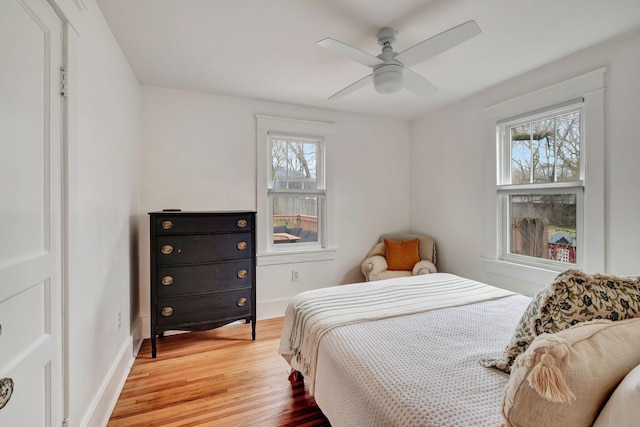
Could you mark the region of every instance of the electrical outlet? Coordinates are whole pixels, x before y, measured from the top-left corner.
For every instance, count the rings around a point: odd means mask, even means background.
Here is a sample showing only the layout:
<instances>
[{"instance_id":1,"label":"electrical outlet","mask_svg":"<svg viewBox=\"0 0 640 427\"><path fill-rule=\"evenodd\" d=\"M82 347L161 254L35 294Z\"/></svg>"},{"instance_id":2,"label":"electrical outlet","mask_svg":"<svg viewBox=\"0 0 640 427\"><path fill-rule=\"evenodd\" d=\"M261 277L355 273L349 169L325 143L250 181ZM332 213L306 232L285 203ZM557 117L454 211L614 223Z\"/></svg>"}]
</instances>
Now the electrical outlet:
<instances>
[{"instance_id":1,"label":"electrical outlet","mask_svg":"<svg viewBox=\"0 0 640 427\"><path fill-rule=\"evenodd\" d=\"M117 329L119 330L121 327L121 311L118 311L117 314Z\"/></svg>"},{"instance_id":2,"label":"electrical outlet","mask_svg":"<svg viewBox=\"0 0 640 427\"><path fill-rule=\"evenodd\" d=\"M292 281L298 281L299 279L299 274L298 270L292 270Z\"/></svg>"}]
</instances>

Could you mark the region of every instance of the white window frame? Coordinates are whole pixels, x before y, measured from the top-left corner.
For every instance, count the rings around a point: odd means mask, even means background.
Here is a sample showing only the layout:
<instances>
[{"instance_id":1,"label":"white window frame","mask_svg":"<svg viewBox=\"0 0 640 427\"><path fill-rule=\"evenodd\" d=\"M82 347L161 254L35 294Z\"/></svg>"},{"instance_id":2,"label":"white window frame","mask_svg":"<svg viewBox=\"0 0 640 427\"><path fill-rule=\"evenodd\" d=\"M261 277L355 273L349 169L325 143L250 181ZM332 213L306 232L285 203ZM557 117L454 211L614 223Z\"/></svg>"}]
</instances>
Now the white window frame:
<instances>
[{"instance_id":1,"label":"white window frame","mask_svg":"<svg viewBox=\"0 0 640 427\"><path fill-rule=\"evenodd\" d=\"M577 267L582 264L582 258L584 249L583 240L585 176L584 159L585 136L584 131L584 101L582 98L567 102L561 105L552 106L539 111L532 112L516 117L496 122L496 150L498 154L497 173L497 189L498 201L500 208L498 212L499 234L500 234L498 247L499 259L518 264L530 265L536 267L548 268L559 271ZM533 122L568 113L575 111L580 111L580 180L570 182L551 182L536 184L511 184L511 139L509 133L512 127ZM511 231L509 195L574 194L576 198L576 213L577 257L576 264L510 253L511 242L509 238Z\"/></svg>"},{"instance_id":2,"label":"white window frame","mask_svg":"<svg viewBox=\"0 0 640 427\"><path fill-rule=\"evenodd\" d=\"M256 115L257 129L257 265L270 265L335 259L334 223L331 196L332 175L327 172L326 152L328 144L334 132L334 123L294 119L263 115ZM317 169L318 189L312 190L288 190L271 188L271 142L274 137L315 142L319 144ZM272 201L274 196L311 196L318 197L318 241L314 242L273 245L273 208Z\"/></svg>"},{"instance_id":3,"label":"white window frame","mask_svg":"<svg viewBox=\"0 0 640 427\"><path fill-rule=\"evenodd\" d=\"M541 285L546 284L567 267L579 268L588 271L605 271L604 170L605 118L605 82L606 68L602 68L527 94L487 107L484 111L486 143L491 156L487 158L485 189L485 269L488 274L496 277L514 279L522 284L530 283ZM582 177L580 185L567 184L574 187L585 186L581 198L582 205L577 206L579 222L578 227L582 228L582 238L579 243L576 265L549 261L533 262L503 256L504 204L498 194L497 187L504 182L498 172L498 163L504 160L500 142L499 124L512 118L528 115L532 112L546 110L581 98L583 102L581 130L582 137L581 158Z\"/></svg>"}]
</instances>

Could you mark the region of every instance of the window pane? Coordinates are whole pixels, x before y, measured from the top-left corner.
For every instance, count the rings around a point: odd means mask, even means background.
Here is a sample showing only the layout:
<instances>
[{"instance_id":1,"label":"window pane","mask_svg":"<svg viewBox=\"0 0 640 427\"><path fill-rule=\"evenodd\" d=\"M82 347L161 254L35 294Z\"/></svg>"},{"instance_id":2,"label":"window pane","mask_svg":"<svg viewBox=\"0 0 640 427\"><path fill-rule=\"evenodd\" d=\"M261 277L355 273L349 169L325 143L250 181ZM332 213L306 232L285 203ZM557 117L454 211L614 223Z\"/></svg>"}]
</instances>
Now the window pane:
<instances>
[{"instance_id":1,"label":"window pane","mask_svg":"<svg viewBox=\"0 0 640 427\"><path fill-rule=\"evenodd\" d=\"M524 125L511 128L511 176L512 184L521 184L530 183L532 170L531 163L532 153L530 143L530 125Z\"/></svg>"},{"instance_id":2,"label":"window pane","mask_svg":"<svg viewBox=\"0 0 640 427\"><path fill-rule=\"evenodd\" d=\"M576 194L553 194L551 195L515 195L509 196L510 222L510 253L576 264Z\"/></svg>"},{"instance_id":3,"label":"window pane","mask_svg":"<svg viewBox=\"0 0 640 427\"><path fill-rule=\"evenodd\" d=\"M274 244L288 244L310 242L318 242L318 210L320 199L319 197L305 197L275 196L272 198L273 208L273 239Z\"/></svg>"},{"instance_id":4,"label":"window pane","mask_svg":"<svg viewBox=\"0 0 640 427\"><path fill-rule=\"evenodd\" d=\"M580 111L556 117L557 147L556 181L560 182L567 181L575 181L580 179L580 134L581 130L580 123Z\"/></svg>"},{"instance_id":5,"label":"window pane","mask_svg":"<svg viewBox=\"0 0 640 427\"><path fill-rule=\"evenodd\" d=\"M511 153L511 184L551 183L556 182L576 181L580 179L580 111L572 112L516 126L510 127Z\"/></svg>"},{"instance_id":6,"label":"window pane","mask_svg":"<svg viewBox=\"0 0 640 427\"><path fill-rule=\"evenodd\" d=\"M274 138L272 141L271 151L272 167L272 188L277 189L293 189L297 190L308 189L318 189L318 183L317 164L319 144L316 142L298 141L286 139L278 139Z\"/></svg>"}]
</instances>

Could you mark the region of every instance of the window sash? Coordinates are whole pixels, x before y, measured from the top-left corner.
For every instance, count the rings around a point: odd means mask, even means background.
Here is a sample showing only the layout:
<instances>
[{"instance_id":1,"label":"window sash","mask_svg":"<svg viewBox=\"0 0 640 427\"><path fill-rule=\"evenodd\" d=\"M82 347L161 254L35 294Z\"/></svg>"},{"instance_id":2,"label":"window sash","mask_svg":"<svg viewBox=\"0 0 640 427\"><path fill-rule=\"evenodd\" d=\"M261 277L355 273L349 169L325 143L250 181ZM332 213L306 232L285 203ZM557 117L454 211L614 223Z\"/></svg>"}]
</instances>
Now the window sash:
<instances>
[{"instance_id":1,"label":"window sash","mask_svg":"<svg viewBox=\"0 0 640 427\"><path fill-rule=\"evenodd\" d=\"M276 244L273 239L269 239L268 246L269 250L273 252L278 252L314 248L322 248L326 247L326 237L324 232L326 224L326 198L323 191L319 191L311 196L316 198L317 204L317 241L305 242L297 242L289 244ZM269 192L269 215L271 228L274 226L274 198L279 196L290 197L306 197L311 195L308 193L294 193L286 191Z\"/></svg>"},{"instance_id":2,"label":"window sash","mask_svg":"<svg viewBox=\"0 0 640 427\"><path fill-rule=\"evenodd\" d=\"M498 148L496 192L500 206L499 230L501 234L499 252L501 260L532 266L570 266L581 265L584 254L583 237L585 178L584 123L584 106L583 99L579 99L496 122L496 133ZM512 153L511 128L529 124L567 114L579 111L580 117L580 156L579 161L580 179L575 181L568 181L512 184ZM575 264L561 261L533 256L511 253L512 226L510 196L549 195L554 194L576 194L576 245L577 251Z\"/></svg>"},{"instance_id":3,"label":"window sash","mask_svg":"<svg viewBox=\"0 0 640 427\"><path fill-rule=\"evenodd\" d=\"M584 181L574 181L572 182L544 183L538 184L519 184L497 185L497 191L498 195L543 194L568 193L575 194L584 192Z\"/></svg>"},{"instance_id":4,"label":"window sash","mask_svg":"<svg viewBox=\"0 0 640 427\"><path fill-rule=\"evenodd\" d=\"M569 184L577 182L575 181L544 182L537 184L512 184L511 165L512 167L512 151L510 129L514 127L530 124L576 112L580 113L580 126L579 130L580 134L579 181L584 187L585 173L584 136L585 124L584 101L582 98L532 112L519 115L516 117L496 122L496 133L498 145L497 149L498 157L498 166L497 183L498 187L510 185L548 185Z\"/></svg>"},{"instance_id":5,"label":"window sash","mask_svg":"<svg viewBox=\"0 0 640 427\"><path fill-rule=\"evenodd\" d=\"M555 191L540 193L530 193L516 192L499 194L498 199L500 206L499 228L501 235L499 249L500 259L516 263L533 266L555 266L574 267L582 264L584 257L584 192L579 191ZM511 245L512 233L510 196L525 195L523 196L536 195L542 195L545 194L574 194L576 198L576 256L575 263L565 263L560 261L547 259L531 256L511 253Z\"/></svg>"},{"instance_id":6,"label":"window sash","mask_svg":"<svg viewBox=\"0 0 640 427\"><path fill-rule=\"evenodd\" d=\"M279 195L284 196L298 196L300 197L309 196L313 197L318 196L326 196L326 189L311 189L307 190L295 189L268 189L267 192L268 196L275 196Z\"/></svg>"},{"instance_id":7,"label":"window sash","mask_svg":"<svg viewBox=\"0 0 640 427\"><path fill-rule=\"evenodd\" d=\"M294 135L276 134L269 133L268 140L268 161L270 166L268 169L268 191L274 191L309 192L314 189L294 188L281 188L275 189L273 186L275 179L273 175L273 147L274 141L281 141L289 143L297 143L312 144L316 145L315 174L315 179L316 189L326 189L324 170L324 146L325 142L324 138Z\"/></svg>"},{"instance_id":8,"label":"window sash","mask_svg":"<svg viewBox=\"0 0 640 427\"><path fill-rule=\"evenodd\" d=\"M325 246L326 239L324 234L326 190L324 176L324 138L289 134L275 133L270 132L268 138L269 175L267 192L267 196L269 200L269 215L271 227L275 222L274 203L275 198L284 197L301 198L310 197L315 199L317 203L317 241L288 243L278 243L277 245L273 239L269 239L267 246L269 251L276 252L283 251L298 250L306 248L321 248ZM314 168L315 176L315 184L316 188L307 189L303 188L274 188L275 177L273 175L273 144L276 142L312 144L315 145L315 164Z\"/></svg>"}]
</instances>

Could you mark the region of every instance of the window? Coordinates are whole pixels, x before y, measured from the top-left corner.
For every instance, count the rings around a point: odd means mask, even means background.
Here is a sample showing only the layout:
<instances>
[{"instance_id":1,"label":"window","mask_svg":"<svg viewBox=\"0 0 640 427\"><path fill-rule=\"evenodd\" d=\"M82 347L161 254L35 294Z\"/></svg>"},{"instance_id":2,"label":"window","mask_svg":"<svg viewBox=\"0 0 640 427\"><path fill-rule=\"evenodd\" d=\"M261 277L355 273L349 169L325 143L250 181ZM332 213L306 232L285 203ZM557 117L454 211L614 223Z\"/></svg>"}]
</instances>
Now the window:
<instances>
[{"instance_id":1,"label":"window","mask_svg":"<svg viewBox=\"0 0 640 427\"><path fill-rule=\"evenodd\" d=\"M268 193L270 210L273 228L273 245L296 245L296 249L302 245L319 247L322 241L323 206L326 194L323 176L323 153L324 141L316 138L307 138L299 136L282 136L269 134L270 174Z\"/></svg>"},{"instance_id":2,"label":"window","mask_svg":"<svg viewBox=\"0 0 640 427\"><path fill-rule=\"evenodd\" d=\"M512 258L520 262L542 262L575 264L581 255L578 244L582 238L582 212L584 188L582 153L583 149L583 131L582 127L583 100L499 123L498 130L500 159L498 175L500 179L497 188L502 214L502 258Z\"/></svg>"},{"instance_id":3,"label":"window","mask_svg":"<svg viewBox=\"0 0 640 427\"><path fill-rule=\"evenodd\" d=\"M331 174L327 173L326 152L335 126L330 123L257 115L257 214L258 228L257 241L258 265L266 265L334 259L335 254L334 229L331 201Z\"/></svg>"},{"instance_id":4,"label":"window","mask_svg":"<svg viewBox=\"0 0 640 427\"><path fill-rule=\"evenodd\" d=\"M487 280L520 292L530 293L532 284L544 286L561 271L573 267L591 271L605 271L604 167L605 145L605 84L606 68L601 68L489 106L483 110L487 145L485 209L485 248L484 263Z\"/></svg>"}]
</instances>

